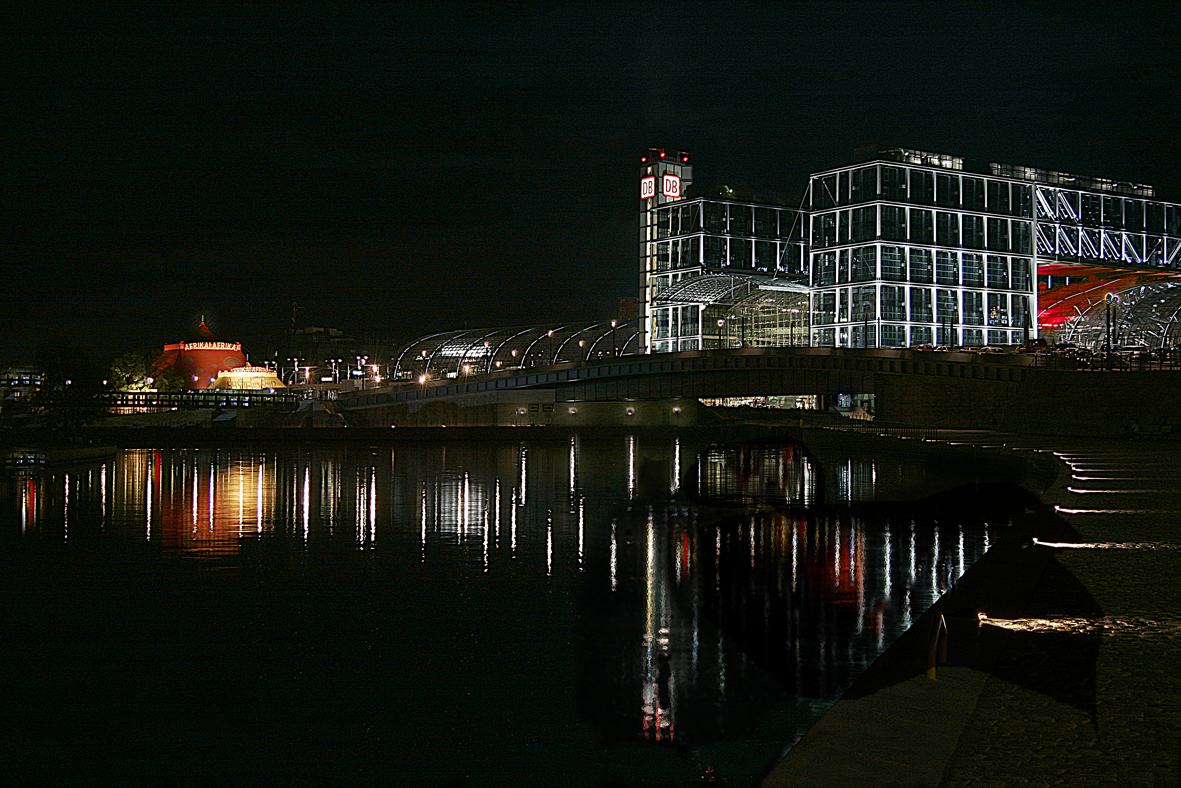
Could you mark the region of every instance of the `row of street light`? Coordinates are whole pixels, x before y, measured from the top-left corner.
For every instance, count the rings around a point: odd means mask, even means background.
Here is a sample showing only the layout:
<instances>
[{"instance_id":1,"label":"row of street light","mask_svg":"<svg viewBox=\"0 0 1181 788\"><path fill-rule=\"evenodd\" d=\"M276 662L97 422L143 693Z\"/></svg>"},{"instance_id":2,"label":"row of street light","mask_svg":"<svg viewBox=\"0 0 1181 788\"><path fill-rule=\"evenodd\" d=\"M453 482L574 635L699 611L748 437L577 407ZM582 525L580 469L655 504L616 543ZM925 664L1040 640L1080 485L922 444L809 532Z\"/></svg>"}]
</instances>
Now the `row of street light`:
<instances>
[{"instance_id":1,"label":"row of street light","mask_svg":"<svg viewBox=\"0 0 1181 788\"><path fill-rule=\"evenodd\" d=\"M367 383L380 384L384 377L381 373L382 365L369 362L369 356L358 355L346 365L344 358L324 358L320 364L307 363L303 357L286 357L286 367L276 362L268 362L267 366L287 385L308 385L316 383L333 383L338 384L342 382L342 371L344 379L358 382L363 389ZM330 374L321 375L317 374L322 368Z\"/></svg>"}]
</instances>

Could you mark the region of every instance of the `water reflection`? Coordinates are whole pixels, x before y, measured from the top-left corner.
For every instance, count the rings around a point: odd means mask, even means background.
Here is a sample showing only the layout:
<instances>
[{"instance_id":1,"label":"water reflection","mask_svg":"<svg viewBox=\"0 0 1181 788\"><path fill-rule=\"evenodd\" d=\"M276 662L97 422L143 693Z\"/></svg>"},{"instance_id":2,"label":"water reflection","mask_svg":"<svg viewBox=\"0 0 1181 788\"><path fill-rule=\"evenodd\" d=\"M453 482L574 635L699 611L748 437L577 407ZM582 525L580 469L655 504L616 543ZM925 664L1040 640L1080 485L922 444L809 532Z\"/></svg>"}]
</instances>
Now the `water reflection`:
<instances>
[{"instance_id":1,"label":"water reflection","mask_svg":"<svg viewBox=\"0 0 1181 788\"><path fill-rule=\"evenodd\" d=\"M386 447L126 450L110 461L10 479L2 494L24 539L65 545L83 541L94 551L133 543L166 555L234 562L270 543L304 558L273 566L306 596L332 599L338 586L365 588L374 609L422 605L432 610L416 635L373 618L365 648L382 652L386 671L412 671L417 647L382 650L382 637L460 638L476 607L492 633L519 632L521 638L493 651L431 653L437 681L508 683L513 690L477 712L463 736L501 749L505 737L498 715L531 720L540 707L576 709L603 747L585 781L696 778L706 767L737 784L750 783L903 631L989 547L989 529L941 512L867 511L848 505L873 499L882 477L905 476L906 468L874 458L851 457L824 467L795 445L693 446L679 438L594 440L578 435L552 442L413 445ZM537 695L536 676L521 676L516 658L537 663L536 671L577 677L563 704ZM575 728L548 755L552 766L589 746ZM653 753L613 769L612 747L646 741ZM406 700L391 689L357 701L361 717ZM338 609L327 609L299 623L310 632L331 632ZM332 570L317 586L291 567L319 563ZM540 720L512 737L553 737L553 721ZM470 758L439 743L434 760Z\"/></svg>"}]
</instances>

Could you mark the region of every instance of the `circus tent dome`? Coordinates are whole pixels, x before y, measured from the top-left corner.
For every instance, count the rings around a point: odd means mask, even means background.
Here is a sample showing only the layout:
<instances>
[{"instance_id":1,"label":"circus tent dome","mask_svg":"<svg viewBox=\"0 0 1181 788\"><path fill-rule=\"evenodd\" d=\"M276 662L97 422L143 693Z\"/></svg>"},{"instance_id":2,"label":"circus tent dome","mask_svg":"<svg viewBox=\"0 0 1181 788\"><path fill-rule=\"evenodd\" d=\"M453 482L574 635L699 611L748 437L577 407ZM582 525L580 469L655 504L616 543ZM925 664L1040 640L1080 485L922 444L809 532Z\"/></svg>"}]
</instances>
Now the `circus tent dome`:
<instances>
[{"instance_id":1,"label":"circus tent dome","mask_svg":"<svg viewBox=\"0 0 1181 788\"><path fill-rule=\"evenodd\" d=\"M154 368L154 374L159 374L163 369L172 368L182 376L185 388L191 390L208 388L216 381L220 372L246 366L247 360L240 342L220 342L202 319L194 335L185 341L166 345Z\"/></svg>"}]
</instances>

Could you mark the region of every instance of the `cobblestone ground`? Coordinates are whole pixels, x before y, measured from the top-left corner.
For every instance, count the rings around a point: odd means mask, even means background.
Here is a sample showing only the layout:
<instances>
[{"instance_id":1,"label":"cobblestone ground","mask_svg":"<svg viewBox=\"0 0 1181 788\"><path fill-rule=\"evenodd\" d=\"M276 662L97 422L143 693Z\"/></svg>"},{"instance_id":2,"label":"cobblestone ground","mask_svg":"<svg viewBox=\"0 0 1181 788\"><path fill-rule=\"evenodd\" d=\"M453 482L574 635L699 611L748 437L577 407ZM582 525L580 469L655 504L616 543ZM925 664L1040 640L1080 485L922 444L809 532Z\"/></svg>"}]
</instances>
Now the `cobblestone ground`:
<instances>
[{"instance_id":1,"label":"cobblestone ground","mask_svg":"<svg viewBox=\"0 0 1181 788\"><path fill-rule=\"evenodd\" d=\"M1181 442L1079 440L996 437L1017 450L1043 450L1049 444L1066 464L1056 486L1042 495L1091 547L1063 548L1057 558L1088 590L1104 613L1098 620L1059 618L1026 622L1031 628L1101 632L1095 679L1095 715L991 675L944 774L943 788L983 788L993 786L1179 786L1181 745L1181 581ZM1019 668L1032 673L1057 669L1029 648L1002 657L1019 661Z\"/></svg>"}]
</instances>

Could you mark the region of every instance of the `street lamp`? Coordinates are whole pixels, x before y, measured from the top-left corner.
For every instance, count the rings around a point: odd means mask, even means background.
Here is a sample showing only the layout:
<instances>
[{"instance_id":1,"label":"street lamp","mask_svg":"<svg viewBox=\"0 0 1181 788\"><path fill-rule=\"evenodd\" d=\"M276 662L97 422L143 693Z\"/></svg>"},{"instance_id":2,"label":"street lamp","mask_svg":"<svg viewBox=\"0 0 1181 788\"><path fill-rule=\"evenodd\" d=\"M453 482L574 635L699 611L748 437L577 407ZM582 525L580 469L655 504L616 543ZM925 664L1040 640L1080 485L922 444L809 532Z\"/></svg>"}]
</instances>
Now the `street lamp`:
<instances>
[{"instance_id":1,"label":"street lamp","mask_svg":"<svg viewBox=\"0 0 1181 788\"><path fill-rule=\"evenodd\" d=\"M617 320L611 320L610 324L612 331L612 354L614 358L618 355L616 343L616 332Z\"/></svg>"},{"instance_id":2,"label":"street lamp","mask_svg":"<svg viewBox=\"0 0 1181 788\"><path fill-rule=\"evenodd\" d=\"M368 359L368 355L355 355L356 365L357 376L360 380L361 391L365 389L365 375L364 368Z\"/></svg>"},{"instance_id":3,"label":"street lamp","mask_svg":"<svg viewBox=\"0 0 1181 788\"><path fill-rule=\"evenodd\" d=\"M1113 327L1111 312L1113 302L1118 308L1119 298L1117 294L1108 292L1105 296L1106 316L1106 349L1109 356L1112 351L1113 345L1112 331Z\"/></svg>"}]
</instances>

